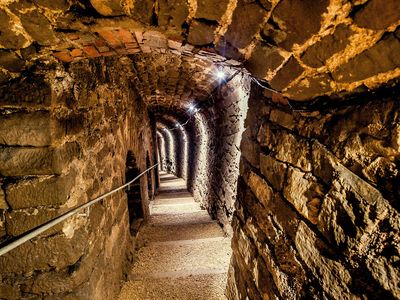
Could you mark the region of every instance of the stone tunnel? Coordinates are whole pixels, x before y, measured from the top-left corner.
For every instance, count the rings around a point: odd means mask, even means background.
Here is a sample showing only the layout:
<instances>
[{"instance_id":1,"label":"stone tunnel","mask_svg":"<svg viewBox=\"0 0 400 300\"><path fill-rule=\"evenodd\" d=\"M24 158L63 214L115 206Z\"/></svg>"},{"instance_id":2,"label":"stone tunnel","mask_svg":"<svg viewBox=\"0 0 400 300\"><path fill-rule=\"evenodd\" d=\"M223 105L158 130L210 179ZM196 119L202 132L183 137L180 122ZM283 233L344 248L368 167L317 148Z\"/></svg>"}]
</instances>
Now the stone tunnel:
<instances>
[{"instance_id":1,"label":"stone tunnel","mask_svg":"<svg viewBox=\"0 0 400 300\"><path fill-rule=\"evenodd\" d=\"M122 185L153 165L159 164L126 190L117 192L0 257L0 299L396 299L400 299L400 172L400 0L0 0L0 248L47 222ZM179 178L196 204L209 215L229 242L229 259L218 295L205 293L207 286L195 297L188 291L180 296L120 296L121 287L133 277L131 267L140 262L140 236L144 236L165 182L165 176ZM168 281L164 281L160 292L168 287Z\"/></svg>"}]
</instances>

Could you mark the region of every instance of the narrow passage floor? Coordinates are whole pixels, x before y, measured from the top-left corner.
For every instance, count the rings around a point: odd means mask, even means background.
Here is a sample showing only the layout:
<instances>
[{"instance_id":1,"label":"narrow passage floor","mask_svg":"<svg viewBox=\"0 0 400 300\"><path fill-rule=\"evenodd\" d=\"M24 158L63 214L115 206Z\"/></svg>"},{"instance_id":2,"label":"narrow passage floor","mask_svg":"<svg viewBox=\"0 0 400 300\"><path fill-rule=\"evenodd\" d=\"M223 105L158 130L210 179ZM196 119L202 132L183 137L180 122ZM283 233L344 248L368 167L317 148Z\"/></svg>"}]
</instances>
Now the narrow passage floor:
<instances>
[{"instance_id":1,"label":"narrow passage floor","mask_svg":"<svg viewBox=\"0 0 400 300\"><path fill-rule=\"evenodd\" d=\"M227 272L231 254L230 239L226 237L218 224L212 220L206 211L201 209L199 205L188 192L184 180L166 173L161 173L161 182L159 193L152 206L150 221L141 228L138 235L138 244L140 248L137 254L137 259L131 274L131 281L127 282L122 289L119 300L156 300L178 299L203 300L226 299L224 295L227 277Z\"/></svg>"}]
</instances>

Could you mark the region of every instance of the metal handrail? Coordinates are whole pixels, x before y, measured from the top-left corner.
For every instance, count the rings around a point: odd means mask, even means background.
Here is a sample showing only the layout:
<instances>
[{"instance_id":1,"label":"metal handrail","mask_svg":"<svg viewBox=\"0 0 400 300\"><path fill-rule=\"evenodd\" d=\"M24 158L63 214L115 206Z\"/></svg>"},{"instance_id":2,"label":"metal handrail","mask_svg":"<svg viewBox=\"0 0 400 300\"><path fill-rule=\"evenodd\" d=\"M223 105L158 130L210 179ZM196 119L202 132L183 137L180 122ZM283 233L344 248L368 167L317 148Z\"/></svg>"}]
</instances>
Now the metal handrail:
<instances>
[{"instance_id":1,"label":"metal handrail","mask_svg":"<svg viewBox=\"0 0 400 300\"><path fill-rule=\"evenodd\" d=\"M45 231L53 227L68 218L74 215L84 209L123 189L131 184L141 177L146 173L156 167L160 163L158 163L147 169L141 173L132 180L117 188L112 190L93 200L92 200L65 213L48 222L37 227L28 232L21 235L16 239L0 249L0 256L5 254L19 246L24 243L39 235Z\"/></svg>"}]
</instances>

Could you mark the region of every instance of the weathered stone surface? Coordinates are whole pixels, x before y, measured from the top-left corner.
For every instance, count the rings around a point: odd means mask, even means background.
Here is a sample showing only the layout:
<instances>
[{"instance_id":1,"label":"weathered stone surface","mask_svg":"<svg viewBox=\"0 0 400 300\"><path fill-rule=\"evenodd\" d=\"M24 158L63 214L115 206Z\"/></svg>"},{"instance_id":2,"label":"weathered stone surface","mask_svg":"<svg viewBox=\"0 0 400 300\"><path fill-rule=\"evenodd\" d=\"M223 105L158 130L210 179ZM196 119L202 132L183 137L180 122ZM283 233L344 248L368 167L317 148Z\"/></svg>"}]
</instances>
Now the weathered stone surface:
<instances>
[{"instance_id":1,"label":"weathered stone surface","mask_svg":"<svg viewBox=\"0 0 400 300\"><path fill-rule=\"evenodd\" d=\"M15 32L12 28L12 21L11 19L4 9L0 8L0 32L2 33L0 36L0 43L1 45L10 49L19 49L25 46L27 46L28 41L27 40L21 33L17 32Z\"/></svg>"},{"instance_id":2,"label":"weathered stone surface","mask_svg":"<svg viewBox=\"0 0 400 300\"><path fill-rule=\"evenodd\" d=\"M251 172L249 176L248 183L250 188L253 192L257 198L263 205L264 207L268 207L269 201L271 201L272 195L273 197L273 191L271 187L260 177L256 174L252 172Z\"/></svg>"},{"instance_id":3,"label":"weathered stone surface","mask_svg":"<svg viewBox=\"0 0 400 300\"><path fill-rule=\"evenodd\" d=\"M293 114L285 112L279 109L275 109L270 111L270 121L271 121L280 125L290 130L294 128L295 126L295 124Z\"/></svg>"},{"instance_id":4,"label":"weathered stone surface","mask_svg":"<svg viewBox=\"0 0 400 300\"><path fill-rule=\"evenodd\" d=\"M392 263L385 257L376 257L368 260L367 265L368 270L370 271L372 275L381 285L385 290L389 291L395 298L399 298L400 296L399 284L400 280L400 273L399 269L392 265ZM393 255L392 258L393 260Z\"/></svg>"},{"instance_id":5,"label":"weathered stone surface","mask_svg":"<svg viewBox=\"0 0 400 300\"><path fill-rule=\"evenodd\" d=\"M311 164L309 160L309 145L307 141L303 139L288 133L280 132L277 138L278 141L275 152L275 158L281 161L290 163L304 171L311 171Z\"/></svg>"},{"instance_id":6,"label":"weathered stone surface","mask_svg":"<svg viewBox=\"0 0 400 300\"><path fill-rule=\"evenodd\" d=\"M280 91L286 87L295 79L300 75L301 75L304 69L303 69L295 57L292 56L285 64L277 73L271 81L270 83L273 88Z\"/></svg>"},{"instance_id":7,"label":"weathered stone surface","mask_svg":"<svg viewBox=\"0 0 400 300\"><path fill-rule=\"evenodd\" d=\"M37 146L37 147L50 145L52 141L52 137L58 133L60 134L60 129L57 129L57 125L55 121L53 121L48 111L39 112L33 113L18 113L0 116L0 144L13 146L17 145L22 146Z\"/></svg>"},{"instance_id":8,"label":"weathered stone surface","mask_svg":"<svg viewBox=\"0 0 400 300\"><path fill-rule=\"evenodd\" d=\"M53 167L53 156L54 150L50 148L30 148L8 147L0 147L0 173L4 176L15 176L32 175L51 174L54 172Z\"/></svg>"},{"instance_id":9,"label":"weathered stone surface","mask_svg":"<svg viewBox=\"0 0 400 300\"><path fill-rule=\"evenodd\" d=\"M370 0L359 10L355 13L354 17L354 21L358 26L372 29L377 30L385 29L390 25L400 20L400 5L399 1L395 0Z\"/></svg>"},{"instance_id":10,"label":"weathered stone surface","mask_svg":"<svg viewBox=\"0 0 400 300\"><path fill-rule=\"evenodd\" d=\"M287 33L279 28L277 24L273 23L271 25L271 19L269 22L265 24L261 32L261 36L266 43L274 45L276 46L285 40L287 36Z\"/></svg>"},{"instance_id":11,"label":"weathered stone surface","mask_svg":"<svg viewBox=\"0 0 400 300\"><path fill-rule=\"evenodd\" d=\"M233 46L237 48L243 48L249 45L255 34L259 30L258 27L262 20L266 12L256 3L247 3L243 0L239 0L236 8L233 14L232 21L225 35L225 40Z\"/></svg>"},{"instance_id":12,"label":"weathered stone surface","mask_svg":"<svg viewBox=\"0 0 400 300\"><path fill-rule=\"evenodd\" d=\"M189 43L193 44L194 45L206 45L212 43L214 39L214 33L217 27L216 25L209 25L205 23L196 21L192 21L191 26L190 24L188 39Z\"/></svg>"},{"instance_id":13,"label":"weathered stone surface","mask_svg":"<svg viewBox=\"0 0 400 300\"><path fill-rule=\"evenodd\" d=\"M67 238L63 235L58 235L44 239L40 239L34 242L30 241L22 245L10 252L0 257L0 268L3 274L12 273L22 274L36 270L49 270L54 268L61 269L69 266L75 264L84 253L84 251L87 246L87 234L82 230L77 230L71 239Z\"/></svg>"},{"instance_id":14,"label":"weathered stone surface","mask_svg":"<svg viewBox=\"0 0 400 300\"><path fill-rule=\"evenodd\" d=\"M321 186L317 184L316 179L312 175L301 172L293 168L289 168L288 173L288 179L284 189L284 195L286 199L290 201L299 212L305 217L313 223L316 224L320 209L321 200L323 193Z\"/></svg>"},{"instance_id":15,"label":"weathered stone surface","mask_svg":"<svg viewBox=\"0 0 400 300\"><path fill-rule=\"evenodd\" d=\"M31 209L23 211L20 210L16 211L6 212L6 224L7 234L10 236L18 236L29 231L30 230L47 222L61 214L57 210L38 208L40 209ZM54 232L60 229L62 225L57 225L59 226L53 228L48 232Z\"/></svg>"},{"instance_id":16,"label":"weathered stone surface","mask_svg":"<svg viewBox=\"0 0 400 300\"><path fill-rule=\"evenodd\" d=\"M15 147L0 147L0 173L4 176L44 175L60 174L65 166L69 164L73 159L79 157L80 153L79 145L75 143L66 143L65 145L57 149L46 147L35 148Z\"/></svg>"},{"instance_id":17,"label":"weathered stone surface","mask_svg":"<svg viewBox=\"0 0 400 300\"><path fill-rule=\"evenodd\" d=\"M19 209L40 206L55 206L64 204L69 198L71 190L75 183L76 172L72 172L67 175L47 178L42 178L23 181L16 184L9 185L6 190L7 194L7 199L12 209Z\"/></svg>"},{"instance_id":18,"label":"weathered stone surface","mask_svg":"<svg viewBox=\"0 0 400 300\"><path fill-rule=\"evenodd\" d=\"M14 300L21 299L20 292L19 288L17 286L5 283L0 283L0 298L5 299L10 299Z\"/></svg>"},{"instance_id":19,"label":"weathered stone surface","mask_svg":"<svg viewBox=\"0 0 400 300\"><path fill-rule=\"evenodd\" d=\"M241 148L241 152L243 157L245 157L253 166L258 167L259 163L259 154L260 148L258 144L254 141L248 136L252 133L247 129L243 134L243 135L240 148Z\"/></svg>"},{"instance_id":20,"label":"weathered stone surface","mask_svg":"<svg viewBox=\"0 0 400 300\"><path fill-rule=\"evenodd\" d=\"M308 0L304 1L288 0L282 0L274 10L273 18L287 34L286 40L278 45L289 51L290 51L294 44L300 44L304 42L314 34L318 32L321 26L322 14L326 12L329 2L328 0Z\"/></svg>"},{"instance_id":21,"label":"weathered stone surface","mask_svg":"<svg viewBox=\"0 0 400 300\"><path fill-rule=\"evenodd\" d=\"M6 210L8 207L5 197L5 194L0 184L0 210Z\"/></svg>"},{"instance_id":22,"label":"weathered stone surface","mask_svg":"<svg viewBox=\"0 0 400 300\"><path fill-rule=\"evenodd\" d=\"M93 6L101 15L106 16L117 16L122 15L125 13L124 8L121 3L124 2L125 6L128 1L110 0L90 0L90 2Z\"/></svg>"},{"instance_id":23,"label":"weathered stone surface","mask_svg":"<svg viewBox=\"0 0 400 300\"><path fill-rule=\"evenodd\" d=\"M323 256L320 252L326 247L322 242L318 240L314 232L303 222L300 225L296 235L295 243L301 257L311 270L314 275L319 279L323 288L332 298L341 299L357 299L356 295L352 295L347 286L349 286L351 280L351 276L341 263Z\"/></svg>"},{"instance_id":24,"label":"weathered stone surface","mask_svg":"<svg viewBox=\"0 0 400 300\"><path fill-rule=\"evenodd\" d=\"M287 94L290 99L301 101L309 100L329 92L333 90L331 85L332 79L328 74L320 74L322 75L315 76L311 78L306 78L295 84L286 91Z\"/></svg>"},{"instance_id":25,"label":"weathered stone surface","mask_svg":"<svg viewBox=\"0 0 400 300\"><path fill-rule=\"evenodd\" d=\"M276 190L282 191L285 178L286 177L287 167L284 163L280 162L273 158L269 155L260 154L260 168L261 172Z\"/></svg>"},{"instance_id":26,"label":"weathered stone surface","mask_svg":"<svg viewBox=\"0 0 400 300\"><path fill-rule=\"evenodd\" d=\"M164 26L170 25L174 26L178 29L180 29L182 25L188 17L189 11L188 2L183 0L176 0L172 1L168 0L159 1L159 6L158 19L159 25Z\"/></svg>"},{"instance_id":27,"label":"weathered stone surface","mask_svg":"<svg viewBox=\"0 0 400 300\"><path fill-rule=\"evenodd\" d=\"M17 4L12 4L10 7L13 11L19 17L24 29L28 32L31 37L41 45L50 45L54 44L58 41L55 35L52 27L48 19L36 9L32 9L31 5L25 2L21 2Z\"/></svg>"},{"instance_id":28,"label":"weathered stone surface","mask_svg":"<svg viewBox=\"0 0 400 300\"><path fill-rule=\"evenodd\" d=\"M4 50L0 50L0 66L6 69L11 72L21 72L25 67L25 62L15 54L15 52Z\"/></svg>"},{"instance_id":29,"label":"weathered stone surface","mask_svg":"<svg viewBox=\"0 0 400 300\"><path fill-rule=\"evenodd\" d=\"M58 10L65 11L69 9L71 5L68 1L69 0L55 0L51 1L43 0L33 0L33 2L40 6L41 6L54 10Z\"/></svg>"},{"instance_id":30,"label":"weathered stone surface","mask_svg":"<svg viewBox=\"0 0 400 300\"><path fill-rule=\"evenodd\" d=\"M258 43L254 49L252 53L250 58L245 62L245 67L254 75L260 78L264 78L280 66L283 62L284 58L279 52L276 48L265 45Z\"/></svg>"},{"instance_id":31,"label":"weathered stone surface","mask_svg":"<svg viewBox=\"0 0 400 300\"><path fill-rule=\"evenodd\" d=\"M308 48L302 56L301 59L304 63L312 67L317 68L324 66L327 59L328 59L336 53L343 50L347 46L349 42L349 37L354 33L351 29L345 25L339 25L336 29L333 34L324 37L319 41Z\"/></svg>"},{"instance_id":32,"label":"weathered stone surface","mask_svg":"<svg viewBox=\"0 0 400 300\"><path fill-rule=\"evenodd\" d=\"M335 79L339 82L351 82L365 79L374 75L392 70L400 66L400 56L396 54L400 52L400 42L392 33L383 39L374 46L363 52L345 64L338 67L332 74Z\"/></svg>"},{"instance_id":33,"label":"weathered stone surface","mask_svg":"<svg viewBox=\"0 0 400 300\"><path fill-rule=\"evenodd\" d=\"M216 21L219 21L225 12L229 3L229 0L214 1L212 0L200 0L198 1L197 2L197 8L196 12L195 17L198 18Z\"/></svg>"}]
</instances>

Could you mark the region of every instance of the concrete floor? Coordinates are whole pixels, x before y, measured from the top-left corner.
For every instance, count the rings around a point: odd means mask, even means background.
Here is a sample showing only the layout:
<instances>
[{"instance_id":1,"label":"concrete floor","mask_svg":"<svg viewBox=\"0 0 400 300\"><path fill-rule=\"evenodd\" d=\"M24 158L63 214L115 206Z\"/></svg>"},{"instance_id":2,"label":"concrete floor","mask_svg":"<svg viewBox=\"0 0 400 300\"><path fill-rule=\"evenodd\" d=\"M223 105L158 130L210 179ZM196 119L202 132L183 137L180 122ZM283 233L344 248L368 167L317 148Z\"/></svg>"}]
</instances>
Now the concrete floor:
<instances>
[{"instance_id":1,"label":"concrete floor","mask_svg":"<svg viewBox=\"0 0 400 300\"><path fill-rule=\"evenodd\" d=\"M231 254L230 239L225 237L221 229L199 205L187 191L185 181L169 174L161 173L161 183L159 193L151 208L151 220L140 229L137 242L140 247L137 254L137 260L130 275L131 280L123 286L119 300L165 300L169 299L212 300L227 299L224 295L228 267Z\"/></svg>"}]
</instances>

